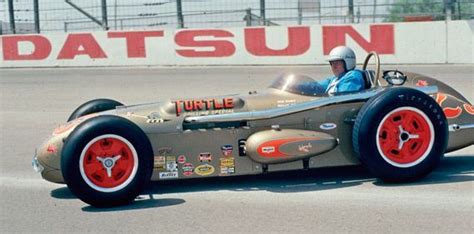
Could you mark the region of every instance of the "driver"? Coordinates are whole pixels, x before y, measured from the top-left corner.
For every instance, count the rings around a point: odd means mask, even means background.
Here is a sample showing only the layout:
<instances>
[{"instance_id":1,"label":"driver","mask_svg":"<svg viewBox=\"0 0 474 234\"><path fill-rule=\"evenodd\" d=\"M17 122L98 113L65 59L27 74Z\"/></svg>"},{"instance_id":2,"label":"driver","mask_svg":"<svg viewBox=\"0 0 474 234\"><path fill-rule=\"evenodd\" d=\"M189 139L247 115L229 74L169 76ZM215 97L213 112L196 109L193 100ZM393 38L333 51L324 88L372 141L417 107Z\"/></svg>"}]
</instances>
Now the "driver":
<instances>
[{"instance_id":1,"label":"driver","mask_svg":"<svg viewBox=\"0 0 474 234\"><path fill-rule=\"evenodd\" d=\"M330 95L333 95L337 93L346 92L352 92L359 91L364 89L364 81L362 71L355 69L356 63L356 57L354 52L351 48L344 46L339 46L333 49L332 49L327 60L329 61L332 71L334 75L325 80L317 82L326 90L324 91Z\"/></svg>"}]
</instances>

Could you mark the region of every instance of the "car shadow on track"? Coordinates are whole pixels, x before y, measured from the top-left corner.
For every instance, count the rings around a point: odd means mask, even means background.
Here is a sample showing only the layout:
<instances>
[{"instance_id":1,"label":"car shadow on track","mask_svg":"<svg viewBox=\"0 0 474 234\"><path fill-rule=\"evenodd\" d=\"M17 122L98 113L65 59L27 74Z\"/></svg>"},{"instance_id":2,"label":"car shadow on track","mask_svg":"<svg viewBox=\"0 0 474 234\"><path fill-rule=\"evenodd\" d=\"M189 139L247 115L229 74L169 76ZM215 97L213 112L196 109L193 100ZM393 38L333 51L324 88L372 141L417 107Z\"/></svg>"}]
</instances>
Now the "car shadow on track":
<instances>
[{"instance_id":1,"label":"car shadow on track","mask_svg":"<svg viewBox=\"0 0 474 234\"><path fill-rule=\"evenodd\" d=\"M83 211L88 212L107 212L127 210L139 210L143 209L163 207L177 205L185 203L185 199L167 198L157 198L152 193L147 195L142 195L136 198L134 202L123 206L114 207L110 208L98 208L91 206L86 206L82 208ZM59 188L51 191L51 196L58 199L78 199L67 187L62 187L64 188Z\"/></svg>"},{"instance_id":2,"label":"car shadow on track","mask_svg":"<svg viewBox=\"0 0 474 234\"><path fill-rule=\"evenodd\" d=\"M431 173L426 177L420 180L409 183L385 183L382 181L376 181L374 184L378 186L396 187L409 186L427 185L434 184L440 184L453 183L474 181L474 156L467 156L458 155L454 156L449 156L442 159L438 168Z\"/></svg>"},{"instance_id":3,"label":"car shadow on track","mask_svg":"<svg viewBox=\"0 0 474 234\"><path fill-rule=\"evenodd\" d=\"M124 207L105 209L101 209L90 207L83 208L84 211L111 211L135 209L140 209L173 205L177 205L186 202L181 199L156 199L157 195L164 194L227 190L228 191L266 191L278 193L288 193L307 192L346 188L363 184L364 183L371 183L377 186L411 186L437 184L454 183L474 181L474 156L467 156L457 155L444 158L436 170L425 178L409 183L385 183L372 176L366 169L361 166L354 166L330 168L315 169L300 171L277 172L261 175L209 178L190 179L177 181L165 181L151 182L139 198L133 203ZM67 187L52 190L51 196L60 199L77 199Z\"/></svg>"},{"instance_id":4,"label":"car shadow on track","mask_svg":"<svg viewBox=\"0 0 474 234\"><path fill-rule=\"evenodd\" d=\"M177 205L185 203L184 199L169 198L155 199L154 196L146 197L141 196L133 202L127 205L115 207L107 208L98 208L91 206L87 206L82 208L83 211L88 212L112 212L128 210L140 210L144 209L164 207Z\"/></svg>"}]
</instances>

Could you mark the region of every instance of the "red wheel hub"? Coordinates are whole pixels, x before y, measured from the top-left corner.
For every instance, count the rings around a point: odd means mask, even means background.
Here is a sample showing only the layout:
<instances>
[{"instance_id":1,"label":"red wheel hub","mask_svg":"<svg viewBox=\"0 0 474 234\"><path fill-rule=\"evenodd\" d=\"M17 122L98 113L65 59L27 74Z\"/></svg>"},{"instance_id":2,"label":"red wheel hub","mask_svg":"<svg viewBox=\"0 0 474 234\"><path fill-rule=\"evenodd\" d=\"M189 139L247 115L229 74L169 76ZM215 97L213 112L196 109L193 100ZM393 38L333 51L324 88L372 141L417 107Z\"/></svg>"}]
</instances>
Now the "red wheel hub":
<instances>
[{"instance_id":1,"label":"red wheel hub","mask_svg":"<svg viewBox=\"0 0 474 234\"><path fill-rule=\"evenodd\" d=\"M400 166L412 166L422 161L427 155L432 146L434 138L434 132L433 127L429 119L424 113L417 109L409 107L402 107L391 112L384 118L379 126L377 133L377 144L379 151L384 158L386 160L393 165Z\"/></svg>"},{"instance_id":2,"label":"red wheel hub","mask_svg":"<svg viewBox=\"0 0 474 234\"><path fill-rule=\"evenodd\" d=\"M85 175L89 181L94 187L103 188L114 188L123 184L131 177L137 164L134 149L132 151L132 146L124 139L120 137L107 136L97 139L97 138L90 142L83 151L82 162L83 176Z\"/></svg>"}]
</instances>

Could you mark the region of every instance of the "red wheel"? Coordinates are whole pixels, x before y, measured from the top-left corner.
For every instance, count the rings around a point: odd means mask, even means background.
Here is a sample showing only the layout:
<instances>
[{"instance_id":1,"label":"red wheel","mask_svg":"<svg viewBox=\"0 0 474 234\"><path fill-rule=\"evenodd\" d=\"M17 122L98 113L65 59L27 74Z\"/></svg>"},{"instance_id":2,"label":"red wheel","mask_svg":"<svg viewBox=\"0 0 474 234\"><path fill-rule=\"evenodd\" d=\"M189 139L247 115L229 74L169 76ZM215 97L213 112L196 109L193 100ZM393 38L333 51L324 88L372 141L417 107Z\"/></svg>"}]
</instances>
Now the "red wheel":
<instances>
[{"instance_id":1,"label":"red wheel","mask_svg":"<svg viewBox=\"0 0 474 234\"><path fill-rule=\"evenodd\" d=\"M105 192L112 192L117 191L127 186L132 180L134 178L138 168L138 158L136 150L130 142L121 136L110 134L99 136L91 140L84 148L81 154L79 162L81 175L85 182L92 188L98 191Z\"/></svg>"},{"instance_id":2,"label":"red wheel","mask_svg":"<svg viewBox=\"0 0 474 234\"><path fill-rule=\"evenodd\" d=\"M422 92L414 89L401 87L389 87L367 101L359 112L355 122L352 137L354 154L366 168L376 176L387 182L404 182L416 180L429 174L438 164L446 149L448 141L448 123L441 108L434 99Z\"/></svg>"},{"instance_id":3,"label":"red wheel","mask_svg":"<svg viewBox=\"0 0 474 234\"><path fill-rule=\"evenodd\" d=\"M153 150L147 135L134 123L121 117L112 115L102 115L87 120L78 125L67 138L62 149L61 158L61 172L68 187L80 200L97 207L107 207L123 205L133 201L140 193L145 185L150 179L153 169Z\"/></svg>"},{"instance_id":4,"label":"red wheel","mask_svg":"<svg viewBox=\"0 0 474 234\"><path fill-rule=\"evenodd\" d=\"M432 124L427 115L418 109L411 107L400 107L387 114L382 120L378 127L376 139L378 151L385 161L394 166L404 168L416 165L424 160L430 152L434 142L434 129Z\"/></svg>"}]
</instances>

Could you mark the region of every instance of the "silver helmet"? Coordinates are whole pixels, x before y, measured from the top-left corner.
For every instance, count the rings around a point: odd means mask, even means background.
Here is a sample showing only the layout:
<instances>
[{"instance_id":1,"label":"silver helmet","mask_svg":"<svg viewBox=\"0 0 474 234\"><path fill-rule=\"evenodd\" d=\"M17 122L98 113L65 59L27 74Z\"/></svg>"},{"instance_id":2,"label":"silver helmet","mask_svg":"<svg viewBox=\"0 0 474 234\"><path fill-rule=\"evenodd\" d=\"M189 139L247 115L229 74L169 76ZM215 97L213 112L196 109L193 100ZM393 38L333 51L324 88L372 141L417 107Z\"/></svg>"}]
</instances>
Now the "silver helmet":
<instances>
[{"instance_id":1,"label":"silver helmet","mask_svg":"<svg viewBox=\"0 0 474 234\"><path fill-rule=\"evenodd\" d=\"M342 60L345 62L345 66L346 70L351 70L355 68L356 64L356 57L354 52L351 48L344 46L338 46L331 50L331 51L327 59L329 62L333 61Z\"/></svg>"}]
</instances>

